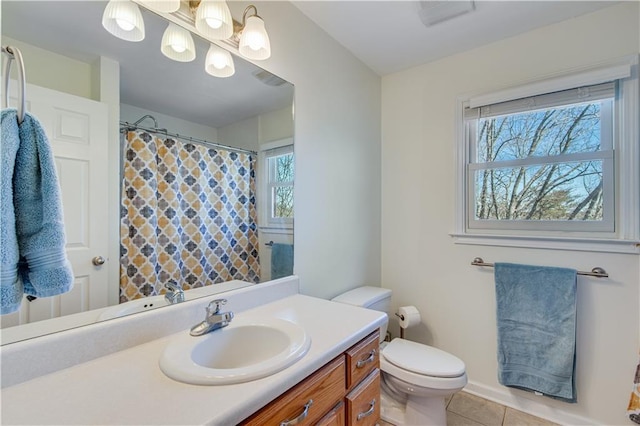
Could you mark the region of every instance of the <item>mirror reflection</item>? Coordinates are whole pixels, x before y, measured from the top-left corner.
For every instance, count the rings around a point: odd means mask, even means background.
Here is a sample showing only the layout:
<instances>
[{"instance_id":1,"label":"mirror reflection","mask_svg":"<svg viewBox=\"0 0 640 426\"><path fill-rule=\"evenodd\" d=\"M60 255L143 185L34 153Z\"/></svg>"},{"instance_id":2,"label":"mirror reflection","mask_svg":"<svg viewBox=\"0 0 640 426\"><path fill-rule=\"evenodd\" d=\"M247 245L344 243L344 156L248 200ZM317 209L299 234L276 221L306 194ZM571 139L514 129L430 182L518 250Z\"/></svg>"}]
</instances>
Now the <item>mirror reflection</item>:
<instances>
[{"instance_id":1,"label":"mirror reflection","mask_svg":"<svg viewBox=\"0 0 640 426\"><path fill-rule=\"evenodd\" d=\"M2 2L2 44L20 48L26 66L27 108L42 124L51 143L62 194L68 254L75 275L73 290L60 296L24 300L18 312L1 316L3 343L100 320L126 315L292 274L293 270L293 85L237 56L232 56L235 72L227 77L216 77L205 70L205 59L212 44L193 33L195 59L189 63L172 60L161 52L161 41L169 23L165 19L141 7L146 33L144 40L133 43L114 37L100 25L106 1L32 1L28 2ZM16 102L16 84L11 81L10 106Z\"/></svg>"}]
</instances>

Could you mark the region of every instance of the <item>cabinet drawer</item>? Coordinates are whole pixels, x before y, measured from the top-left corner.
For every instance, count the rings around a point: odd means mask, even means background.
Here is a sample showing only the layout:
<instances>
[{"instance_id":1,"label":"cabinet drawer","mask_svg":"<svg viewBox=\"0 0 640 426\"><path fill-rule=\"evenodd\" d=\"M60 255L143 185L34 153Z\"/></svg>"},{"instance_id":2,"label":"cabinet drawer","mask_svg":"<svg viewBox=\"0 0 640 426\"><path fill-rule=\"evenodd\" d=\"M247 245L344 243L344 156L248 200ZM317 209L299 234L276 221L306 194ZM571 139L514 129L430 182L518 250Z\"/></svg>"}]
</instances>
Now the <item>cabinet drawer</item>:
<instances>
[{"instance_id":1,"label":"cabinet drawer","mask_svg":"<svg viewBox=\"0 0 640 426\"><path fill-rule=\"evenodd\" d=\"M346 397L347 413L348 425L366 426L375 425L380 417L380 369L375 369L368 377L354 388Z\"/></svg>"},{"instance_id":2,"label":"cabinet drawer","mask_svg":"<svg viewBox=\"0 0 640 426\"><path fill-rule=\"evenodd\" d=\"M330 412L325 415L315 426L344 426L346 423L346 410L344 402L342 400L332 408Z\"/></svg>"},{"instance_id":3,"label":"cabinet drawer","mask_svg":"<svg viewBox=\"0 0 640 426\"><path fill-rule=\"evenodd\" d=\"M347 390L349 390L367 376L370 372L379 367L379 331L377 330L363 339L358 343L345 352L346 356L347 376Z\"/></svg>"},{"instance_id":4,"label":"cabinet drawer","mask_svg":"<svg viewBox=\"0 0 640 426\"><path fill-rule=\"evenodd\" d=\"M342 399L345 393L345 363L344 356L340 355L294 387L242 422L243 425L279 425L283 422L299 419L296 425L305 425L315 423Z\"/></svg>"}]
</instances>

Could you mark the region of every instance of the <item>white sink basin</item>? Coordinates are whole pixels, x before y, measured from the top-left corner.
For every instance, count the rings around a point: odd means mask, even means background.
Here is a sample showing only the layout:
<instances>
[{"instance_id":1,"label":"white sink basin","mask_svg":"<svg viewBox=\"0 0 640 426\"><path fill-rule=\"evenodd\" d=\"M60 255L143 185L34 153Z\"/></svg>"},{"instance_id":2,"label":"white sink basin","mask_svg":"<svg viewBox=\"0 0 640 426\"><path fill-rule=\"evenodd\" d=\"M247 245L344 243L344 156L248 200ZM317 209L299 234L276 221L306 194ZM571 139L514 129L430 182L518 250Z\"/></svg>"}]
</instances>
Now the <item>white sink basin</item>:
<instances>
[{"instance_id":1,"label":"white sink basin","mask_svg":"<svg viewBox=\"0 0 640 426\"><path fill-rule=\"evenodd\" d=\"M158 308L169 305L162 294L157 296L151 296L134 300L111 307L103 311L98 317L98 321L115 318Z\"/></svg>"},{"instance_id":2,"label":"white sink basin","mask_svg":"<svg viewBox=\"0 0 640 426\"><path fill-rule=\"evenodd\" d=\"M229 326L198 337L189 336L188 331L181 334L169 343L160 359L160 368L170 378L185 383L203 385L225 385L250 381L265 377L287 368L303 357L308 352L311 342L309 337L303 328L289 321L277 318L238 318L233 320Z\"/></svg>"}]
</instances>

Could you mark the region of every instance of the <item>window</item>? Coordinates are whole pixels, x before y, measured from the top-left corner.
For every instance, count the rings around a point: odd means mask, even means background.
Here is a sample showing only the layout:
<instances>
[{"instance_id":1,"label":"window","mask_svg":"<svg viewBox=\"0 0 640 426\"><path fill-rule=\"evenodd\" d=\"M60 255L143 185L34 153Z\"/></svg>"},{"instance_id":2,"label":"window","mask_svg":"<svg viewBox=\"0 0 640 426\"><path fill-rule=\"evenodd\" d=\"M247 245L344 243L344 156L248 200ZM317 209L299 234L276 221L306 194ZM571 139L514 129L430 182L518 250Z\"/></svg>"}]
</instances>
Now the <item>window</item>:
<instances>
[{"instance_id":1,"label":"window","mask_svg":"<svg viewBox=\"0 0 640 426\"><path fill-rule=\"evenodd\" d=\"M469 228L614 231L614 187L612 133L614 82L465 110L469 141L470 159L468 166Z\"/></svg>"},{"instance_id":2,"label":"window","mask_svg":"<svg viewBox=\"0 0 640 426\"><path fill-rule=\"evenodd\" d=\"M294 162L293 145L290 145L265 151L266 181L266 198L265 206L266 210L265 215L268 226L273 226L290 225L293 223L294 207L293 201L294 167Z\"/></svg>"},{"instance_id":3,"label":"window","mask_svg":"<svg viewBox=\"0 0 640 426\"><path fill-rule=\"evenodd\" d=\"M640 232L638 153L638 107L637 56L607 68L600 68L474 97L459 99L459 120L458 145L456 151L458 174L456 232L452 234L458 243L530 247L562 248L620 252L640 252L636 245Z\"/></svg>"}]
</instances>

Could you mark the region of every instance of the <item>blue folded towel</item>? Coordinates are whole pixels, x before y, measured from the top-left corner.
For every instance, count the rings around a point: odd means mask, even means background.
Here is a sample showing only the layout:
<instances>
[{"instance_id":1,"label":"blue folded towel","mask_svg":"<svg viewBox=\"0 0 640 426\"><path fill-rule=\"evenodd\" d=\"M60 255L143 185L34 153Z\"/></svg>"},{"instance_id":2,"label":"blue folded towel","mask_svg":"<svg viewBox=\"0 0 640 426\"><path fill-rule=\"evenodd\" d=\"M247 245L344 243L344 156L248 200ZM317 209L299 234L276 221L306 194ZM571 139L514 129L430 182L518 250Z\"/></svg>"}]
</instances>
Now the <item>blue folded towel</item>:
<instances>
[{"instance_id":1,"label":"blue folded towel","mask_svg":"<svg viewBox=\"0 0 640 426\"><path fill-rule=\"evenodd\" d=\"M13 174L13 207L15 222L15 231L18 248L19 258L16 266L18 270L18 280L6 288L3 280L2 297L2 313L8 313L16 309L16 299L21 299L23 292L38 297L46 297L58 295L70 290L73 285L73 273L65 251L65 235L60 190L56 173L53 153L41 124L31 114L26 113L23 121L18 127L19 146L16 153ZM2 146L6 143L12 147L16 141L15 127L7 123L8 133L4 134L4 120L14 113L9 110L6 117L3 110ZM7 249L7 259L15 259L15 247ZM10 244L14 237L7 237ZM9 269L13 266L7 265Z\"/></svg>"},{"instance_id":2,"label":"blue folded towel","mask_svg":"<svg viewBox=\"0 0 640 426\"><path fill-rule=\"evenodd\" d=\"M575 379L576 293L576 270L564 268L546 267L501 263L495 263L498 337L498 374L499 382L504 385L541 393L545 395L568 402L576 402Z\"/></svg>"},{"instance_id":3,"label":"blue folded towel","mask_svg":"<svg viewBox=\"0 0 640 426\"><path fill-rule=\"evenodd\" d=\"M271 261L271 279L275 279L291 275L293 274L293 245L287 244L274 243L272 246Z\"/></svg>"}]
</instances>

